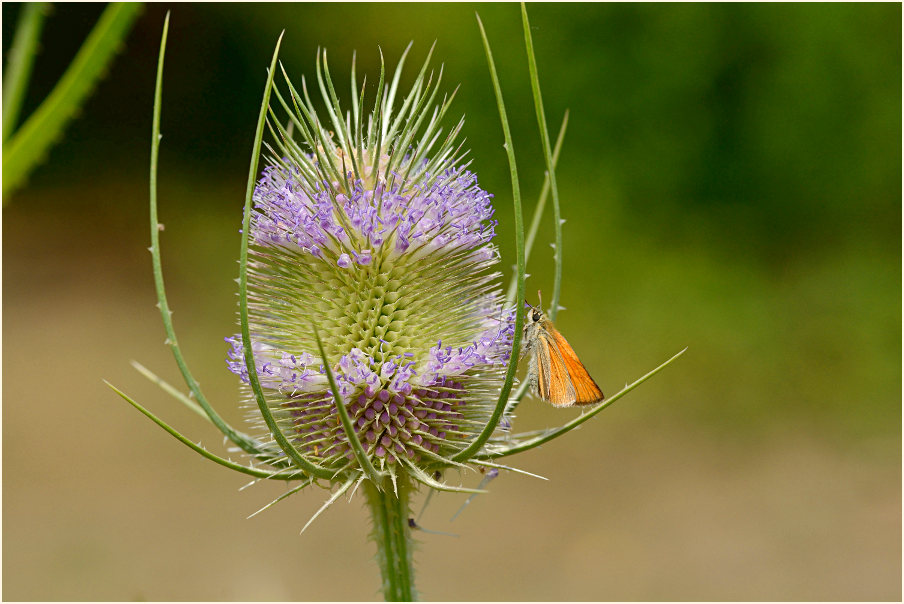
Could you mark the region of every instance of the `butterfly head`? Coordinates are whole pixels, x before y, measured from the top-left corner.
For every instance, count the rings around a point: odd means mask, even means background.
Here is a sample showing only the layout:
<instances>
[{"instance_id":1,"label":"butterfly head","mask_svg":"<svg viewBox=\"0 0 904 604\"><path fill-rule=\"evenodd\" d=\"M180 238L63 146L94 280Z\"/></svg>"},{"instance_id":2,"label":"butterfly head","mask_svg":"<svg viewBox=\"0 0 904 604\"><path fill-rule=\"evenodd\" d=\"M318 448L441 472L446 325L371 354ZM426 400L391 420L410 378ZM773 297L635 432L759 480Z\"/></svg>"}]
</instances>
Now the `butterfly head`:
<instances>
[{"instance_id":1,"label":"butterfly head","mask_svg":"<svg viewBox=\"0 0 904 604\"><path fill-rule=\"evenodd\" d=\"M528 308L525 319L526 319L525 327L540 322L543 318L543 313L540 304L534 306L529 303L525 300L525 304Z\"/></svg>"}]
</instances>

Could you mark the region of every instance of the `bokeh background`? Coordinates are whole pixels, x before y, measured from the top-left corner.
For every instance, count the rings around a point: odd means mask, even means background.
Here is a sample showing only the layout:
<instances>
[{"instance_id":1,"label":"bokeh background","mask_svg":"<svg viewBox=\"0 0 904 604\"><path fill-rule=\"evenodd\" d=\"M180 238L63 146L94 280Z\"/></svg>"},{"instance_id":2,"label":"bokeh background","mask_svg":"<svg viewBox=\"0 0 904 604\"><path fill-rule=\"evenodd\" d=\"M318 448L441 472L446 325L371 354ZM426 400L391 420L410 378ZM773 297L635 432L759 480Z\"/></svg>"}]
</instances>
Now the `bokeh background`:
<instances>
[{"instance_id":1,"label":"bokeh background","mask_svg":"<svg viewBox=\"0 0 904 604\"><path fill-rule=\"evenodd\" d=\"M551 480L503 475L451 525L464 496L435 496L420 524L458 537L420 534L417 584L425 599L445 600L901 600L901 4L664 5L541 4L529 6L547 115L554 131L568 108L571 121L558 172L565 223L563 305L558 324L608 394L685 348L689 351L676 363L572 435L519 457L516 464ZM207 395L230 421L241 423L237 379L225 369L225 336L235 333L238 236L247 167L267 64L279 31L286 30L281 56L290 74L312 76L316 47L328 47L336 80L347 81L352 52L373 83L381 49L391 65L411 40L415 65L435 40L448 91L461 83L456 103L482 186L496 195L500 245L507 273L514 256L510 189L500 127L474 13L479 10L494 48L510 113L528 213L535 204L543 173L517 4L155 4L146 8L105 79L26 186L3 201L3 595L6 600L362 600L379 598L379 577L361 499L334 506L301 537L298 531L329 494L311 489L248 521L244 518L282 492L280 484L238 490L247 480L196 456L125 404L101 383L106 378L214 451L224 452L215 431L131 369L135 358L174 384L179 383L155 306L148 251L147 176L156 54L165 10L173 10L164 87L160 192L164 267L179 340ZM23 116L47 94L102 11L102 5L58 5L48 20ZM529 267L528 291L552 288L552 227L546 221ZM528 400L519 408L518 429L557 425L579 413ZM4 60L21 6L2 4Z\"/></svg>"}]
</instances>

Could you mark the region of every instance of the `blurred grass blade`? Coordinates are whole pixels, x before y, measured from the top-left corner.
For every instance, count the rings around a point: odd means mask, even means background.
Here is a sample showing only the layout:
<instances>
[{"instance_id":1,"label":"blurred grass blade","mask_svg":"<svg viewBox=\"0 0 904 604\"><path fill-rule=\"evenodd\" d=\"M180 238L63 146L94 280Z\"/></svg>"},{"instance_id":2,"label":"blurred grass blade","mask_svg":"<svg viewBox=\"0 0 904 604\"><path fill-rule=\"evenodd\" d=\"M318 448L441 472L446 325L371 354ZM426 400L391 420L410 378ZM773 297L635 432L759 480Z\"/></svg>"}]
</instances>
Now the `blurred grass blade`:
<instances>
[{"instance_id":1,"label":"blurred grass blade","mask_svg":"<svg viewBox=\"0 0 904 604\"><path fill-rule=\"evenodd\" d=\"M562 227L558 191L555 173L555 165L553 160L545 114L543 106L535 56L525 2L521 2L522 19L533 97L547 171L547 175L552 193L554 216L555 240L555 268L552 300L548 313L549 319L555 321L559 306L561 287L562 265Z\"/></svg>"},{"instance_id":2,"label":"blurred grass blade","mask_svg":"<svg viewBox=\"0 0 904 604\"><path fill-rule=\"evenodd\" d=\"M22 5L21 12L12 44L8 53L9 59L3 79L2 110L2 139L4 144L17 122L21 105L27 89L44 20L49 8L49 3L36 2Z\"/></svg>"},{"instance_id":3,"label":"blurred grass blade","mask_svg":"<svg viewBox=\"0 0 904 604\"><path fill-rule=\"evenodd\" d=\"M193 442L157 417L140 404L108 382L104 381L110 388L139 411L184 444L203 456L225 467L259 478L282 480L296 480L301 472L297 470L290 473L260 470L239 464L215 455L199 445Z\"/></svg>"},{"instance_id":4,"label":"blurred grass blade","mask_svg":"<svg viewBox=\"0 0 904 604\"><path fill-rule=\"evenodd\" d=\"M114 54L121 46L141 8L141 3L111 3L105 10L62 77L48 96L4 146L2 165L2 191L5 203L10 198L6 195L21 185L36 165L43 159L51 145L58 139L66 125L72 118L105 71Z\"/></svg>"},{"instance_id":5,"label":"blurred grass blade","mask_svg":"<svg viewBox=\"0 0 904 604\"><path fill-rule=\"evenodd\" d=\"M472 456L483 447L494 431L505 409L512 386L520 355L521 337L524 319L524 306L520 301L524 299L525 259L525 243L520 188L512 139L497 73L490 46L481 20L477 14L477 19L481 34L501 121L511 176L513 199L514 224L516 244L517 284L516 294L519 301L516 305L514 333L511 353L504 382L500 391L498 402L485 428L469 446L452 457L452 461L463 461Z\"/></svg>"}]
</instances>

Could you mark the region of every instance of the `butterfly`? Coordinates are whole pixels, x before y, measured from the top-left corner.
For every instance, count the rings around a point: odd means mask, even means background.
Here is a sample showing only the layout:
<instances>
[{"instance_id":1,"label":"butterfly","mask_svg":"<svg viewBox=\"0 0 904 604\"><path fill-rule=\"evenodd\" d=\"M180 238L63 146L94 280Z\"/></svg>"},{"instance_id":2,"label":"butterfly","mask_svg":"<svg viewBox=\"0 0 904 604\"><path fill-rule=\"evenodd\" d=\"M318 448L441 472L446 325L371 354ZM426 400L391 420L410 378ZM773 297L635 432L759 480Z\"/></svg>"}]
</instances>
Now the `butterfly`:
<instances>
[{"instance_id":1,"label":"butterfly","mask_svg":"<svg viewBox=\"0 0 904 604\"><path fill-rule=\"evenodd\" d=\"M524 348L525 354L530 354L528 380L533 394L557 407L594 404L603 400L604 395L563 336L556 330L552 322L544 316L541 308L529 305L523 332Z\"/></svg>"}]
</instances>

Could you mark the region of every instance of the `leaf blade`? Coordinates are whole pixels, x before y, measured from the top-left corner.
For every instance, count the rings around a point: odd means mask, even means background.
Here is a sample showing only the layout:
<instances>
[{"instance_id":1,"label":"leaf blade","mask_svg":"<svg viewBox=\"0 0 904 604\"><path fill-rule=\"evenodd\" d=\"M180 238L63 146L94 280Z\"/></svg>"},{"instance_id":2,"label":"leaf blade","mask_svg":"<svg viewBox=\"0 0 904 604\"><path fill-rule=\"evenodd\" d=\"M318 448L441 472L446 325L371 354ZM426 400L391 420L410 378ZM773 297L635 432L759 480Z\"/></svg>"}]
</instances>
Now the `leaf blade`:
<instances>
[{"instance_id":1,"label":"leaf blade","mask_svg":"<svg viewBox=\"0 0 904 604\"><path fill-rule=\"evenodd\" d=\"M19 187L46 153L94 87L137 17L141 3L111 3L105 10L62 77L37 109L15 133L4 148L2 164L3 173L2 186L5 201L10 198L6 194Z\"/></svg>"}]
</instances>

